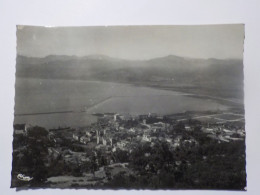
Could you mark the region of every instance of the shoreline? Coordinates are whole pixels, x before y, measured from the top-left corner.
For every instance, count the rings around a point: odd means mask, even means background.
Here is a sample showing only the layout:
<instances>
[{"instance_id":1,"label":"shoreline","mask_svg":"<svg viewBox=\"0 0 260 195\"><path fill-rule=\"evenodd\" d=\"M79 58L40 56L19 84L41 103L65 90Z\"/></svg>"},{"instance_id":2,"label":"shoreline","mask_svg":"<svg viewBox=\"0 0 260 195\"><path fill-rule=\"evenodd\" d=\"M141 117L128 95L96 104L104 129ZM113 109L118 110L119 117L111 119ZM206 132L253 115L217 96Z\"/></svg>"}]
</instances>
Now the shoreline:
<instances>
[{"instance_id":1,"label":"shoreline","mask_svg":"<svg viewBox=\"0 0 260 195\"><path fill-rule=\"evenodd\" d=\"M85 82L83 81L92 82L112 83L117 84L125 84L137 87L146 87L161 90L165 90L169 91L182 93L182 95L192 96L200 98L206 98L210 99L228 101L233 103L238 104L244 105L244 98L235 97L235 96L220 95L212 94L214 95L208 94L207 89L203 88L204 87L199 88L198 86L176 86L178 85L172 86L167 86L163 85L159 86L158 83L154 82L136 82L116 81L108 81L102 80L88 79L90 80L84 79L74 79L54 78L44 78L24 77L16 77L16 79L34 79L47 80L74 81L80 81ZM217 89L212 88L208 88L209 92ZM223 90L223 93L226 93L227 90ZM198 93L194 93L194 89L196 92L196 89ZM199 92L202 95L198 95Z\"/></svg>"}]
</instances>

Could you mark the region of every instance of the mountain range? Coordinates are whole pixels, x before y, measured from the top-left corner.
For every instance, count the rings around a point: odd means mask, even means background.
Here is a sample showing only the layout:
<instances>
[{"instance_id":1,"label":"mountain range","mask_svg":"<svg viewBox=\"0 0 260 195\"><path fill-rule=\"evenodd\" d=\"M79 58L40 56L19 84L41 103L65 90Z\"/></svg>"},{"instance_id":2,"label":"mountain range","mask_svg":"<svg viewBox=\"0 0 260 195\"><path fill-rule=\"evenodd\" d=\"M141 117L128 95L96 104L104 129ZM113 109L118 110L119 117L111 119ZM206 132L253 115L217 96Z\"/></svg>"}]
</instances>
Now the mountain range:
<instances>
[{"instance_id":1,"label":"mountain range","mask_svg":"<svg viewBox=\"0 0 260 195\"><path fill-rule=\"evenodd\" d=\"M227 93L227 95L232 97L243 96L243 61L236 59L197 59L170 55L163 57L146 60L128 60L113 58L102 55L93 55L81 57L75 56L66 56L52 55L41 58L29 57L18 55L16 60L16 76L30 78L55 79L97 80L103 81L131 83L141 85L147 85L168 88L182 87L182 89L203 89L203 91L218 91Z\"/></svg>"}]
</instances>

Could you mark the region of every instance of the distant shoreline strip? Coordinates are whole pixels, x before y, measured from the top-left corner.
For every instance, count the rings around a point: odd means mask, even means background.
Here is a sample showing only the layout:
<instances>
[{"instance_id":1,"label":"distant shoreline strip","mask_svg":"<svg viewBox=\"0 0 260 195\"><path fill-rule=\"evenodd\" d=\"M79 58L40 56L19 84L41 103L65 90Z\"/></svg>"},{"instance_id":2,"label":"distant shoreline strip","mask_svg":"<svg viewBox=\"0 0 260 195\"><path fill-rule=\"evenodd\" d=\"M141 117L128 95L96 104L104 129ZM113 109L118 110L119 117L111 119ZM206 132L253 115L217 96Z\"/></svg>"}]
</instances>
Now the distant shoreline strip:
<instances>
[{"instance_id":1,"label":"distant shoreline strip","mask_svg":"<svg viewBox=\"0 0 260 195\"><path fill-rule=\"evenodd\" d=\"M18 114L14 114L14 116L19 116L34 115L44 115L53 114L68 113L73 113L76 111L58 111L54 112L48 112L34 113L30 113Z\"/></svg>"}]
</instances>

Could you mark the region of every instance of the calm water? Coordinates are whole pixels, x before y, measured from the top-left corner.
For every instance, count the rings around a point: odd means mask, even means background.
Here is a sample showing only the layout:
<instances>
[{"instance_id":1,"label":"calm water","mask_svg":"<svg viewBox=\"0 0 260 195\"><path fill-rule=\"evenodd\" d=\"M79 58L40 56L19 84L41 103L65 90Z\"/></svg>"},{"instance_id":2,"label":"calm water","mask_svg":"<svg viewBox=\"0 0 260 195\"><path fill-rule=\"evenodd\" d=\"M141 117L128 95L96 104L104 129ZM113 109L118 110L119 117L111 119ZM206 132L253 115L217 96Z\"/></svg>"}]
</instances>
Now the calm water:
<instances>
[{"instance_id":1,"label":"calm water","mask_svg":"<svg viewBox=\"0 0 260 195\"><path fill-rule=\"evenodd\" d=\"M228 108L224 105L220 104L213 100L208 100L191 97L186 96L182 93L145 87L138 87L127 84L123 84L94 81L57 80L17 78L16 83L15 112L15 123L30 123L28 124L43 126L47 128L52 128L60 126L84 126L93 122L97 119L90 114L94 113L115 112L119 113L142 114L150 113L166 114L177 113L186 111L223 110ZM74 111L70 113L33 114L38 113L59 112L61 111ZM24 114L32 114L30 115L22 115Z\"/></svg>"}]
</instances>

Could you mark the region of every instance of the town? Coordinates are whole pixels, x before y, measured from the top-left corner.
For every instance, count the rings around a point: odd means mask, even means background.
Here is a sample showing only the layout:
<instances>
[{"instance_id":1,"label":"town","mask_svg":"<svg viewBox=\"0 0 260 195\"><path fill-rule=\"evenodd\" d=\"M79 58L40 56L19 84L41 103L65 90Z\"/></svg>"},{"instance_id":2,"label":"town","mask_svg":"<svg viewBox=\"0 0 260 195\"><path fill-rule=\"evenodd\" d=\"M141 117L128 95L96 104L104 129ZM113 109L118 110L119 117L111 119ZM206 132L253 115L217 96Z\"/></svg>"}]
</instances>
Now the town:
<instances>
[{"instance_id":1,"label":"town","mask_svg":"<svg viewBox=\"0 0 260 195\"><path fill-rule=\"evenodd\" d=\"M94 113L98 121L86 127L73 128L67 127L60 127L56 129L51 129L25 124L14 124L12 185L23 187L59 187L64 188L73 187L78 188L82 187L95 188L118 188L173 189L182 188L197 189L201 188L216 189L242 189L245 185L245 130L244 113L235 110L231 112L216 111L212 112L188 112L163 116L152 113L136 115L113 113Z\"/></svg>"}]
</instances>

